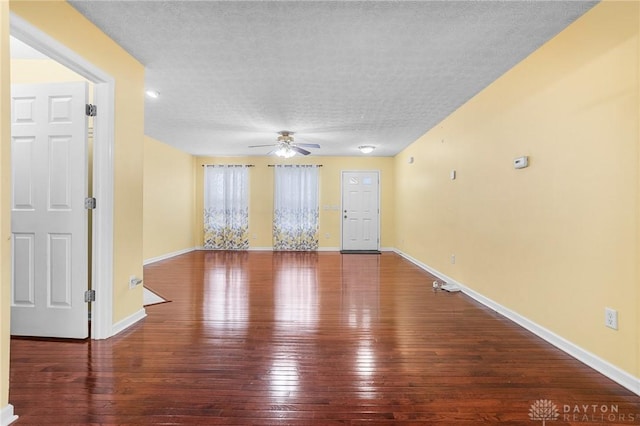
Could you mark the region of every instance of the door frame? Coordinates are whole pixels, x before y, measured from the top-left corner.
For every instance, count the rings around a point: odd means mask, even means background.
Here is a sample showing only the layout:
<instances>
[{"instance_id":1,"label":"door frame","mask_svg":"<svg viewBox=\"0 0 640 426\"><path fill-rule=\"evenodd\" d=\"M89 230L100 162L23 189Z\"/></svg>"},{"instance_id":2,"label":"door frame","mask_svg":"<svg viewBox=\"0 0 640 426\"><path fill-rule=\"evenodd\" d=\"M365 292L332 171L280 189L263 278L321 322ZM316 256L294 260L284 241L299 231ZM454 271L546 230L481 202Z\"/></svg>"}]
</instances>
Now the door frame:
<instances>
[{"instance_id":1,"label":"door frame","mask_svg":"<svg viewBox=\"0 0 640 426\"><path fill-rule=\"evenodd\" d=\"M380 250L381 244L381 235L380 231L381 227L381 223L380 219L381 215L381 195L380 180L381 174L380 170L341 170L340 181L341 187L340 193L341 197L340 210L340 233L341 237L340 242L340 250L344 250L344 229L343 231L344 223L343 217L344 213L344 173L373 173L377 174L378 178L377 188L378 192L378 219L377 223L378 227L377 232L377 250Z\"/></svg>"},{"instance_id":2,"label":"door frame","mask_svg":"<svg viewBox=\"0 0 640 426\"><path fill-rule=\"evenodd\" d=\"M94 103L100 106L98 115L94 118L93 153L93 195L97 200L97 207L92 214L93 219L91 232L92 236L92 261L90 267L92 279L92 288L96 294L96 301L91 304L91 339L96 340L110 338L113 334L112 320L113 315L113 209L114 175L113 155L114 149L114 123L115 79L93 64L47 34L13 13L10 13L10 34L56 61L94 83Z\"/></svg>"}]
</instances>

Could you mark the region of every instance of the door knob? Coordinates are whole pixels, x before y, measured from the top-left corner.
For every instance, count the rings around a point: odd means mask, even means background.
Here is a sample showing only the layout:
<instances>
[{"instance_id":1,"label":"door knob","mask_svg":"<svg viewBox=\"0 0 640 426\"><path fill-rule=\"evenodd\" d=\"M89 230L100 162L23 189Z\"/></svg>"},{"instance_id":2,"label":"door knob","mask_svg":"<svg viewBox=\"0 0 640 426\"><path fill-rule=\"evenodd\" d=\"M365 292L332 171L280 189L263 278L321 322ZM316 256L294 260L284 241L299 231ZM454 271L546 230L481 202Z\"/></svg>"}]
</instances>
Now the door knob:
<instances>
[{"instance_id":1,"label":"door knob","mask_svg":"<svg viewBox=\"0 0 640 426\"><path fill-rule=\"evenodd\" d=\"M348 218L347 217L347 215L344 215L344 219Z\"/></svg>"}]
</instances>

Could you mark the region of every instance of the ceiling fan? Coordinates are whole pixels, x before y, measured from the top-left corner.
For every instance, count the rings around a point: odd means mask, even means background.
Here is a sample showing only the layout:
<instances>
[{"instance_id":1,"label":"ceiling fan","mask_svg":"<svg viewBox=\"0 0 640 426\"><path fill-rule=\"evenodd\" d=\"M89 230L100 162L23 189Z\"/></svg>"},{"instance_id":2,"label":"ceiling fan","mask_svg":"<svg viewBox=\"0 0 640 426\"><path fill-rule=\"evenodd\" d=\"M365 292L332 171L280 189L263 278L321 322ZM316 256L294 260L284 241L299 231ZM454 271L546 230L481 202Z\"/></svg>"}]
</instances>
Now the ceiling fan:
<instances>
[{"instance_id":1,"label":"ceiling fan","mask_svg":"<svg viewBox=\"0 0 640 426\"><path fill-rule=\"evenodd\" d=\"M257 145L249 146L249 148L264 147L268 147L270 146L277 147L268 154L273 153L278 156L286 158L291 158L297 153L304 155L309 155L311 152L303 148L320 148L320 144L310 143L295 143L293 136L294 133L289 131L279 131L276 144Z\"/></svg>"}]
</instances>

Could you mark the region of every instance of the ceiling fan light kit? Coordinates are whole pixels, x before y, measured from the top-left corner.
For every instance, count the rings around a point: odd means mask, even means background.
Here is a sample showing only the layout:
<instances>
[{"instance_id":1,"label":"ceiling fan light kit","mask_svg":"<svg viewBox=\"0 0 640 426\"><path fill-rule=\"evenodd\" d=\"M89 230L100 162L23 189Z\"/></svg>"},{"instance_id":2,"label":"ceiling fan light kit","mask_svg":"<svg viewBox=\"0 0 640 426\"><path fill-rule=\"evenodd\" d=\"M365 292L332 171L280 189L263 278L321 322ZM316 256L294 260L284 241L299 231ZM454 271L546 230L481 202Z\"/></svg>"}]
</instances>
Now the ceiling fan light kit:
<instances>
[{"instance_id":1,"label":"ceiling fan light kit","mask_svg":"<svg viewBox=\"0 0 640 426\"><path fill-rule=\"evenodd\" d=\"M288 146L282 146L275 151L275 155L284 158L290 158L294 156L295 156L296 152Z\"/></svg>"},{"instance_id":2,"label":"ceiling fan light kit","mask_svg":"<svg viewBox=\"0 0 640 426\"><path fill-rule=\"evenodd\" d=\"M375 146L369 145L362 145L357 148L364 154L368 154L374 151L375 150Z\"/></svg>"}]
</instances>

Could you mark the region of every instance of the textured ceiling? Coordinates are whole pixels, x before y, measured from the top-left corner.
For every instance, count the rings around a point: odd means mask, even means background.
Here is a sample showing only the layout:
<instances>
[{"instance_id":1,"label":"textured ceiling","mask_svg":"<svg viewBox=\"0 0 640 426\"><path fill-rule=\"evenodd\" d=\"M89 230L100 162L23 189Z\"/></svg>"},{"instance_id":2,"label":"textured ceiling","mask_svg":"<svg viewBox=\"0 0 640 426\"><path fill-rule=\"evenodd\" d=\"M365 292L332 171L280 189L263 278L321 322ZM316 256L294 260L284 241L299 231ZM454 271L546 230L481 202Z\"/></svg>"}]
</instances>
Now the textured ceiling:
<instances>
[{"instance_id":1,"label":"textured ceiling","mask_svg":"<svg viewBox=\"0 0 640 426\"><path fill-rule=\"evenodd\" d=\"M146 87L161 92L159 99L145 101L145 132L149 136L196 155L265 155L271 148L246 148L250 145L274 143L279 130L295 131L296 142L320 143L321 149L312 149L314 155L360 155L356 148L366 143L378 147L371 155L391 156L403 149L593 6L597 2L575 1L391 1L256 1L81 1L69 2L146 67Z\"/></svg>"}]
</instances>

